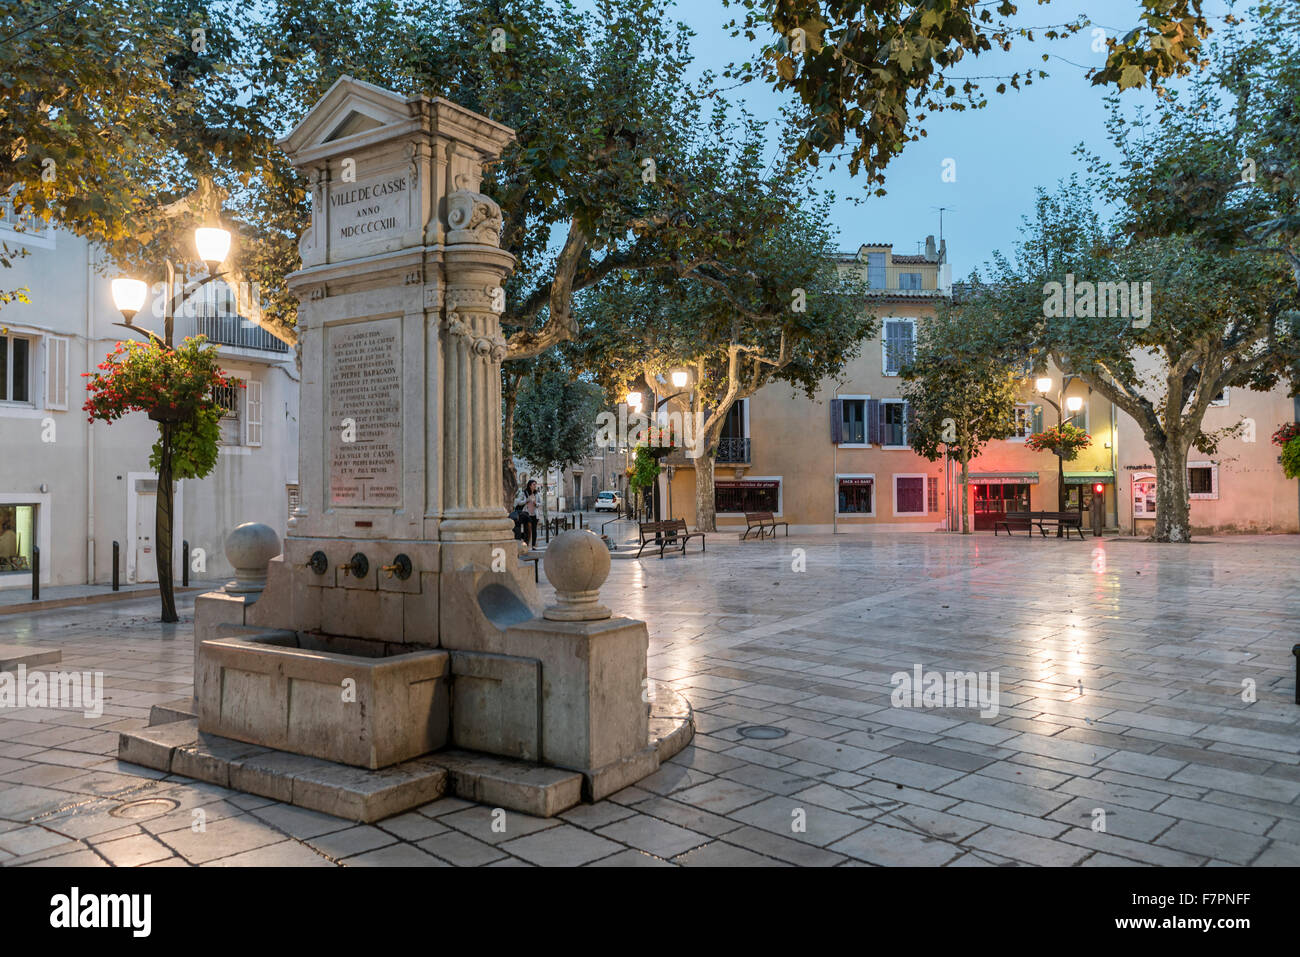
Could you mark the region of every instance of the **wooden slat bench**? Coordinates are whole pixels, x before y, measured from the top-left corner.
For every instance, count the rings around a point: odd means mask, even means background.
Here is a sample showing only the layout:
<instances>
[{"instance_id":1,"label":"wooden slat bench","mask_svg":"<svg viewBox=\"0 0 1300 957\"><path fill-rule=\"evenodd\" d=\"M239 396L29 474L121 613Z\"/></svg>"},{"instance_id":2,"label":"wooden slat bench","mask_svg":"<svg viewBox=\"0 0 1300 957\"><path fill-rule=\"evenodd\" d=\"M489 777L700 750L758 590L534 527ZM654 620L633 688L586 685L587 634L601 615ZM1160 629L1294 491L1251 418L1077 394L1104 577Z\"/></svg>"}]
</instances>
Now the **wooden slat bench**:
<instances>
[{"instance_id":1,"label":"wooden slat bench","mask_svg":"<svg viewBox=\"0 0 1300 957\"><path fill-rule=\"evenodd\" d=\"M784 527L786 537L788 537L788 522L775 520L773 512L745 512L747 527L744 533L740 536L741 540L745 540L750 532L757 528L760 532L760 539L770 532L772 537L775 537L775 529L779 526Z\"/></svg>"},{"instance_id":2,"label":"wooden slat bench","mask_svg":"<svg viewBox=\"0 0 1300 957\"><path fill-rule=\"evenodd\" d=\"M670 547L676 548L680 545L680 551L685 555L687 542L696 537L700 540L702 552L706 550L705 535L701 532L689 532L684 518L657 522L639 522L640 545L636 557L638 557L647 545L653 546L658 545L660 559L664 557L665 550Z\"/></svg>"},{"instance_id":3,"label":"wooden slat bench","mask_svg":"<svg viewBox=\"0 0 1300 957\"><path fill-rule=\"evenodd\" d=\"M1006 529L1008 536L1012 534L1013 529L1026 531L1031 539L1034 525L1038 527L1041 537L1046 537L1048 527L1060 529L1067 538L1072 530L1078 533L1080 540L1084 540L1082 528L1082 516L1077 512L1068 511L1064 512L1030 511L1032 512L1007 512L1003 519L994 523L994 532L996 536L1000 528Z\"/></svg>"},{"instance_id":4,"label":"wooden slat bench","mask_svg":"<svg viewBox=\"0 0 1300 957\"><path fill-rule=\"evenodd\" d=\"M1013 529L1026 531L1032 538L1033 522L1033 512L1009 512L1004 515L1003 519L994 523L994 532L996 538L999 528L1005 528L1009 537Z\"/></svg>"},{"instance_id":5,"label":"wooden slat bench","mask_svg":"<svg viewBox=\"0 0 1300 957\"><path fill-rule=\"evenodd\" d=\"M1070 530L1076 531L1081 541L1085 540L1082 528L1082 515L1077 512L1065 511L1067 512L1044 512L1036 513L1037 517L1036 523L1043 537L1047 536L1047 527L1052 527L1061 530L1065 538L1069 537Z\"/></svg>"}]
</instances>

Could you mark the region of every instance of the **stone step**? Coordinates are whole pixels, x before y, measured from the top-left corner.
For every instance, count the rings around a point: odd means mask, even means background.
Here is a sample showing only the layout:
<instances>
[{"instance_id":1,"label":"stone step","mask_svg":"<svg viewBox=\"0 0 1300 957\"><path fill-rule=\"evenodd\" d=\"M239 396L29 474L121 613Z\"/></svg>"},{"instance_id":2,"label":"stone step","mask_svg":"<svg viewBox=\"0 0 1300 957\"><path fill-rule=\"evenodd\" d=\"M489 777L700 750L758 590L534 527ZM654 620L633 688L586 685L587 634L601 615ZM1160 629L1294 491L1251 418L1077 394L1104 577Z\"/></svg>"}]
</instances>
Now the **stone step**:
<instances>
[{"instance_id":1,"label":"stone step","mask_svg":"<svg viewBox=\"0 0 1300 957\"><path fill-rule=\"evenodd\" d=\"M231 788L362 823L371 823L433 801L445 793L476 802L541 817L553 817L581 802L584 796L584 776L579 772L464 750L447 749L383 769L368 770L250 744L199 732L197 719L187 715L188 698L153 707L150 726L120 734L118 756L123 761ZM694 736L693 712L687 699L663 683L650 682L648 756L651 764L660 763L682 750ZM635 779L653 767L636 769ZM601 786L599 797L609 791Z\"/></svg>"},{"instance_id":2,"label":"stone step","mask_svg":"<svg viewBox=\"0 0 1300 957\"><path fill-rule=\"evenodd\" d=\"M0 644L0 671L14 671L19 665L23 665L28 669L61 662L61 653L59 649L42 648L5 644Z\"/></svg>"},{"instance_id":3,"label":"stone step","mask_svg":"<svg viewBox=\"0 0 1300 957\"><path fill-rule=\"evenodd\" d=\"M181 698L165 703L151 706L148 725L153 726L197 718L197 710L192 698Z\"/></svg>"}]
</instances>

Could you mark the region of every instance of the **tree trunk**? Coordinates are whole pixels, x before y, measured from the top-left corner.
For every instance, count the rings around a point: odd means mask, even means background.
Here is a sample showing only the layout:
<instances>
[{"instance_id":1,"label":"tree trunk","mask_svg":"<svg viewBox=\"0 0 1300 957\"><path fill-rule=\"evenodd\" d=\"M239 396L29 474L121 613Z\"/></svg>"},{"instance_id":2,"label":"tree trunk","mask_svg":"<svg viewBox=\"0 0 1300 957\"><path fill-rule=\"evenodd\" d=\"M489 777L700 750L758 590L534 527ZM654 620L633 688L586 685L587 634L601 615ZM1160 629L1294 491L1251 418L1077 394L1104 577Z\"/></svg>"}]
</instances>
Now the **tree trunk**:
<instances>
[{"instance_id":1,"label":"tree trunk","mask_svg":"<svg viewBox=\"0 0 1300 957\"><path fill-rule=\"evenodd\" d=\"M175 605L173 574L172 545L174 502L172 475L172 431L174 427L171 423L165 422L159 424L161 450L159 464L157 487L157 505L155 513L155 528L156 564L162 610L162 623L174 623L178 621Z\"/></svg>"},{"instance_id":2,"label":"tree trunk","mask_svg":"<svg viewBox=\"0 0 1300 957\"><path fill-rule=\"evenodd\" d=\"M1187 470L1187 457L1190 441L1176 436L1166 436L1162 444L1148 437L1148 441L1155 452L1155 463L1157 494L1155 526L1150 540L1157 542L1188 542L1192 541L1190 519L1190 503Z\"/></svg>"},{"instance_id":3,"label":"tree trunk","mask_svg":"<svg viewBox=\"0 0 1300 957\"><path fill-rule=\"evenodd\" d=\"M695 460L696 482L695 480L697 530L704 532L716 532L715 469L717 451L721 433L725 425L726 416L725 411L713 413L714 421L705 427L703 437L703 453Z\"/></svg>"},{"instance_id":4,"label":"tree trunk","mask_svg":"<svg viewBox=\"0 0 1300 957\"><path fill-rule=\"evenodd\" d=\"M714 482L715 461L713 451L707 444L704 453L695 459L696 525L698 530L704 532L716 532L716 522Z\"/></svg>"},{"instance_id":5,"label":"tree trunk","mask_svg":"<svg viewBox=\"0 0 1300 957\"><path fill-rule=\"evenodd\" d=\"M959 486L962 499L961 509L962 517L962 534L970 534L969 521L969 486L968 482L969 474L968 470L969 456L964 456L961 461L962 468L961 481Z\"/></svg>"}]
</instances>

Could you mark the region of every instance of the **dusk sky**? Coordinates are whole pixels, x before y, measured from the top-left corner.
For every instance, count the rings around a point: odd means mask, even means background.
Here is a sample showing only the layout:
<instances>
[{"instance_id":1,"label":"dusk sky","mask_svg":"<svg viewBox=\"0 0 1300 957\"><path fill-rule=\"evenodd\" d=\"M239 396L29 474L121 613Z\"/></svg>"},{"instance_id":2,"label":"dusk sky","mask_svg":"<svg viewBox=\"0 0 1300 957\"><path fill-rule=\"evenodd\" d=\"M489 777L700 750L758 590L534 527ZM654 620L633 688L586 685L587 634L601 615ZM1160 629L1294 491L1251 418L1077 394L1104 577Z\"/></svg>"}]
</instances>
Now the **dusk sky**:
<instances>
[{"instance_id":1,"label":"dusk sky","mask_svg":"<svg viewBox=\"0 0 1300 957\"><path fill-rule=\"evenodd\" d=\"M1050 77L1000 96L992 92L998 81L982 83L991 101L985 109L930 114L925 123L928 136L909 144L887 170L886 195L856 206L844 197L864 194L865 180L850 178L845 163L823 177L823 185L836 193L835 220L841 248L854 250L863 242L893 242L896 252L912 254L928 234L939 235L939 206L947 207L943 225L954 279L965 278L973 267L981 266L995 249L1009 250L1016 239L1021 216L1031 210L1036 186L1049 186L1083 168L1072 150L1081 142L1106 155L1114 155L1105 133L1104 89L1085 80L1086 68L1102 64L1105 54L1092 52L1092 27L1068 38L1054 41L1016 42L1011 53L996 52L966 59L953 76L1004 75L1030 67L1047 69ZM716 0L680 3L675 14L698 32L694 48L698 67L720 73L730 61L740 62L757 55L757 44L740 37L732 39L722 25L741 12ZM1022 4L1018 22L1035 28L1066 22L1083 12L1109 35L1121 34L1136 25L1140 7L1136 0L1059 0L1048 5ZM773 117L785 96L754 82L728 95L743 98L758 117ZM1213 28L1228 7L1219 0L1206 0L1205 13ZM1150 90L1129 90L1124 93L1125 104L1152 103ZM941 181L942 164L947 157L956 161L956 182ZM1041 59L1043 53L1055 54L1045 65Z\"/></svg>"}]
</instances>

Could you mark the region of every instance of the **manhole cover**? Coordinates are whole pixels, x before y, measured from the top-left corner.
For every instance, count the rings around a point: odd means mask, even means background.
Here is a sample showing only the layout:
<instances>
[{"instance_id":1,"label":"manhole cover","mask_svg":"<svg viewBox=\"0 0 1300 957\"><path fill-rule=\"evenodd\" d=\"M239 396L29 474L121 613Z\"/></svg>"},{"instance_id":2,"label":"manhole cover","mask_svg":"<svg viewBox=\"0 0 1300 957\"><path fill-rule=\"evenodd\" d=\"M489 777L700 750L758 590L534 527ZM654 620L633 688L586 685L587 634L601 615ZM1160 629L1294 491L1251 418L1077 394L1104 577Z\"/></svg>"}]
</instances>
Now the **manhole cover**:
<instances>
[{"instance_id":1,"label":"manhole cover","mask_svg":"<svg viewBox=\"0 0 1300 957\"><path fill-rule=\"evenodd\" d=\"M129 819L144 819L159 816L175 809L180 805L175 800L158 798L134 801L123 804L109 811L111 816Z\"/></svg>"},{"instance_id":2,"label":"manhole cover","mask_svg":"<svg viewBox=\"0 0 1300 957\"><path fill-rule=\"evenodd\" d=\"M744 726L739 729L739 734L743 737L753 739L776 739L784 737L788 733L786 729L770 726Z\"/></svg>"}]
</instances>

